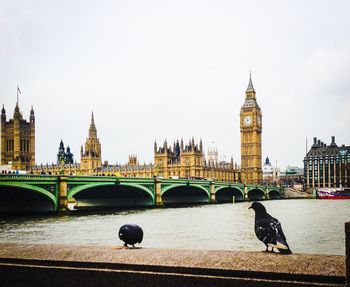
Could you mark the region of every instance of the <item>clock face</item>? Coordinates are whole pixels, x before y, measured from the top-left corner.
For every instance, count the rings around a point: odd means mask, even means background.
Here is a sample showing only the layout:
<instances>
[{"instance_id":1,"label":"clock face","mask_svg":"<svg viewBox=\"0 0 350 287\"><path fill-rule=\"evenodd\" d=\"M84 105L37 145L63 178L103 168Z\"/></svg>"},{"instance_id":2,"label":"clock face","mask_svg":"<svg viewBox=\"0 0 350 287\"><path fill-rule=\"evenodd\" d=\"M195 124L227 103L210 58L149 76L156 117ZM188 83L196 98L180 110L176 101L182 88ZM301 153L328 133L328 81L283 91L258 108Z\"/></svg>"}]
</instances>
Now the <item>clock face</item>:
<instances>
[{"instance_id":1,"label":"clock face","mask_svg":"<svg viewBox=\"0 0 350 287\"><path fill-rule=\"evenodd\" d=\"M250 116L245 116L244 119L244 125L248 126L252 124L252 117Z\"/></svg>"}]
</instances>

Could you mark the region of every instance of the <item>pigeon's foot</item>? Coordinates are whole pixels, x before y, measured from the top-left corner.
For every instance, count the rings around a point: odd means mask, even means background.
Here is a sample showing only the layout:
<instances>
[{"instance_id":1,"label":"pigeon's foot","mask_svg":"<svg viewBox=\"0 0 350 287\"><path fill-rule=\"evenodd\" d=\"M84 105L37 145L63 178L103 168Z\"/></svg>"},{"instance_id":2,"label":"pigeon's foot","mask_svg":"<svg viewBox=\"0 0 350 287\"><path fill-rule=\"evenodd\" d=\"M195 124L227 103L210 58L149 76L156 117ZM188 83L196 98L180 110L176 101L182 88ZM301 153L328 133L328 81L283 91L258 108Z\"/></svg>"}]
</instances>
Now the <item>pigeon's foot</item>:
<instances>
[{"instance_id":1,"label":"pigeon's foot","mask_svg":"<svg viewBox=\"0 0 350 287\"><path fill-rule=\"evenodd\" d=\"M273 249L273 246L271 250L269 250L269 246L267 244L265 251L263 252L274 252Z\"/></svg>"}]
</instances>

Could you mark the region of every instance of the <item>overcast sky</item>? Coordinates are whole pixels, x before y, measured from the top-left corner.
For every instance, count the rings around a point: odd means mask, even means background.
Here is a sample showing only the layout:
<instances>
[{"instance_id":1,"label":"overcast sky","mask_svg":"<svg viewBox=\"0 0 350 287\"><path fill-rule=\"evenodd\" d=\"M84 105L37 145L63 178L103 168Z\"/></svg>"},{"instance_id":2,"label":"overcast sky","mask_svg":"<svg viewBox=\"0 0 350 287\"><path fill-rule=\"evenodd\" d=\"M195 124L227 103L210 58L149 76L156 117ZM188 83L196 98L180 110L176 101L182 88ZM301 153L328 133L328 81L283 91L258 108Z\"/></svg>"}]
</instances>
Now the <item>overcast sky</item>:
<instances>
[{"instance_id":1,"label":"overcast sky","mask_svg":"<svg viewBox=\"0 0 350 287\"><path fill-rule=\"evenodd\" d=\"M80 146L85 143L93 109L99 139L102 145L102 158L112 163L126 163L129 154L137 154L140 163L153 161L153 145L155 140L162 143L166 139L171 143L182 136L186 143L192 135L197 142L202 137L205 150L214 143L218 150L220 159L233 157L240 165L240 138L239 115L248 83L250 69L258 101L263 113L263 159L268 155L271 161L283 169L288 165L302 166L307 136L309 145L315 135L328 144L333 134L338 144L350 145L350 1L210 1L196 0L174 1L160 0L134 1L130 0L118 1L10 1L0 0L0 96L8 117L12 118L16 100L16 85L21 86L20 108L25 118L29 119L30 107L34 107L36 119L36 163L55 162L60 139L70 146L76 161L80 163Z\"/></svg>"}]
</instances>

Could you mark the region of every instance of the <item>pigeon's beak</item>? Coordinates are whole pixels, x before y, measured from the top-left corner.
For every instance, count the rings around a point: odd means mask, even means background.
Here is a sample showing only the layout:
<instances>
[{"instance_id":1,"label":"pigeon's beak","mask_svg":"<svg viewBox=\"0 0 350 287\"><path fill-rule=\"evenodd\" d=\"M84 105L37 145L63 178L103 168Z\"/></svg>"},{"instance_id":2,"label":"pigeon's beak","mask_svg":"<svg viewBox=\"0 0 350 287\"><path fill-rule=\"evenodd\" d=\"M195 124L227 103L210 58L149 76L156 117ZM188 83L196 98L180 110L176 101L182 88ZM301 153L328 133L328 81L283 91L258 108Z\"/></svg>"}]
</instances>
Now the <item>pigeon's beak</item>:
<instances>
[{"instance_id":1,"label":"pigeon's beak","mask_svg":"<svg viewBox=\"0 0 350 287\"><path fill-rule=\"evenodd\" d=\"M253 207L251 206L247 209L251 209Z\"/></svg>"}]
</instances>

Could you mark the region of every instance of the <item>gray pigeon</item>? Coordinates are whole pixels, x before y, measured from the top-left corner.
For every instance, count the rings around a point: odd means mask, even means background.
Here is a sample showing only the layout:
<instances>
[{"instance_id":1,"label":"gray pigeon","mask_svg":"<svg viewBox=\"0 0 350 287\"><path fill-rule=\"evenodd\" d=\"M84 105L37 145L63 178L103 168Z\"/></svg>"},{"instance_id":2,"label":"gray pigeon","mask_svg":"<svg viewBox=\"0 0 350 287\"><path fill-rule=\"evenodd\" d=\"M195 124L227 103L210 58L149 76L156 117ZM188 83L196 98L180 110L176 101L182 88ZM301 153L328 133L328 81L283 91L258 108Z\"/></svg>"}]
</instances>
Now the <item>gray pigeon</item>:
<instances>
[{"instance_id":1,"label":"gray pigeon","mask_svg":"<svg viewBox=\"0 0 350 287\"><path fill-rule=\"evenodd\" d=\"M257 202L253 202L249 209L252 208L255 212L255 233L258 239L263 242L267 246L265 251L269 251L268 247L272 247L272 253L274 250L274 248L278 249L279 253L284 254L292 254L292 253L287 243L286 238L283 232L280 222L267 213L265 207L261 203Z\"/></svg>"}]
</instances>

